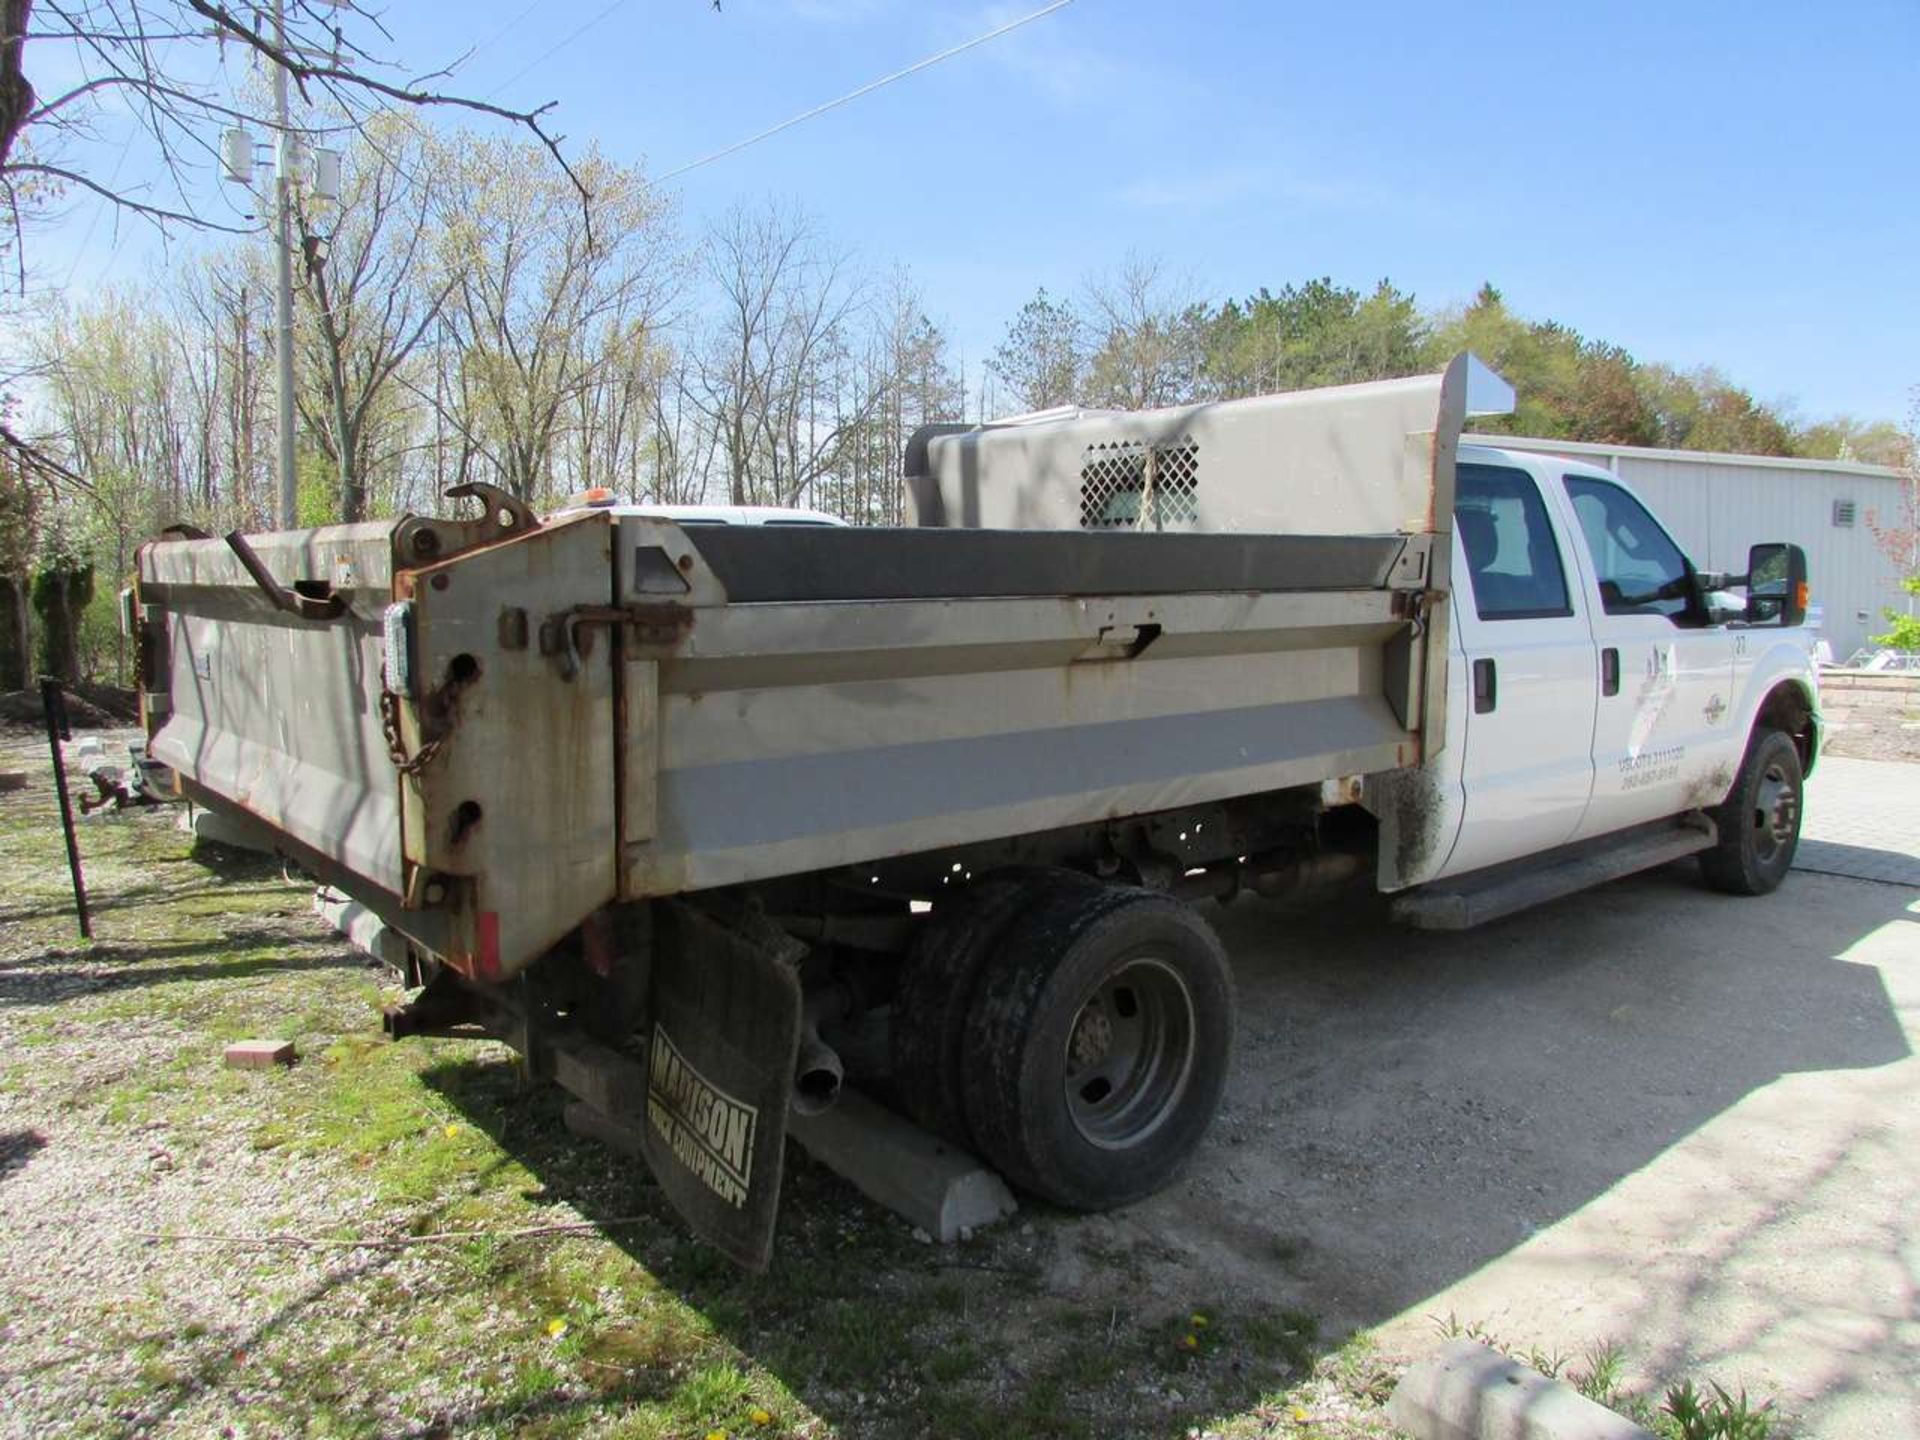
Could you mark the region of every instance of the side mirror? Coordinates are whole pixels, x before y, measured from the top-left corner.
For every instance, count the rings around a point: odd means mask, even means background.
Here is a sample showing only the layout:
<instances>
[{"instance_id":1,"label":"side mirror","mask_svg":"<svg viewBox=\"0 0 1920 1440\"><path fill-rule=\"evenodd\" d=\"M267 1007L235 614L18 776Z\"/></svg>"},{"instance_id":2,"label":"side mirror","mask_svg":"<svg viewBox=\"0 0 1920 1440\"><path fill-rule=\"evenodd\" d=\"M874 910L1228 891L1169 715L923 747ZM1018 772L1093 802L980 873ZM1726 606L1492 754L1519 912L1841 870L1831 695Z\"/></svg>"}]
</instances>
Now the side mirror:
<instances>
[{"instance_id":1,"label":"side mirror","mask_svg":"<svg viewBox=\"0 0 1920 1440\"><path fill-rule=\"evenodd\" d=\"M1746 620L1751 624L1776 624L1786 628L1804 624L1808 603L1807 561L1804 550L1800 546L1776 542L1751 546L1748 563Z\"/></svg>"}]
</instances>

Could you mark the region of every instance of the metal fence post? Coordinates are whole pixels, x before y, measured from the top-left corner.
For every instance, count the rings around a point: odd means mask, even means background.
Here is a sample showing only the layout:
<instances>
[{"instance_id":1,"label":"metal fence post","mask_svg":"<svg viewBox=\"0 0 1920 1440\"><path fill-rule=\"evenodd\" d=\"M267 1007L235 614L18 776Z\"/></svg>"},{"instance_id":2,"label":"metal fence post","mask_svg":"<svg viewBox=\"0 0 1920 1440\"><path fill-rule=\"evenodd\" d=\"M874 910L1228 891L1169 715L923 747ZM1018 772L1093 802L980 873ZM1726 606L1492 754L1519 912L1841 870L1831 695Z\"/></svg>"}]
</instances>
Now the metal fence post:
<instances>
[{"instance_id":1,"label":"metal fence post","mask_svg":"<svg viewBox=\"0 0 1920 1440\"><path fill-rule=\"evenodd\" d=\"M40 682L55 783L78 919L80 936L92 940L90 917L64 764L62 741L71 736L62 684L58 679L43 677Z\"/></svg>"}]
</instances>

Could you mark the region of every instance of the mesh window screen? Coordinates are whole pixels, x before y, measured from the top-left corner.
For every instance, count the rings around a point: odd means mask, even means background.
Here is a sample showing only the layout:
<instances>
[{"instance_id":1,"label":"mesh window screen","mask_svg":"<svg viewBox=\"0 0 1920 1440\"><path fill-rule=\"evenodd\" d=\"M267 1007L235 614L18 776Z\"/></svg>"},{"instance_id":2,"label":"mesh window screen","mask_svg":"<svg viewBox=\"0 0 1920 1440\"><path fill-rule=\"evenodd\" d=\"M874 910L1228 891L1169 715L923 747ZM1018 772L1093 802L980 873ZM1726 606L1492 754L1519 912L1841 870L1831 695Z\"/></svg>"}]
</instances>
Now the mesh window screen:
<instances>
[{"instance_id":1,"label":"mesh window screen","mask_svg":"<svg viewBox=\"0 0 1920 1440\"><path fill-rule=\"evenodd\" d=\"M1198 445L1188 436L1177 441L1151 446L1139 441L1117 441L1088 446L1083 457L1080 520L1083 529L1153 529L1190 528L1198 521Z\"/></svg>"}]
</instances>

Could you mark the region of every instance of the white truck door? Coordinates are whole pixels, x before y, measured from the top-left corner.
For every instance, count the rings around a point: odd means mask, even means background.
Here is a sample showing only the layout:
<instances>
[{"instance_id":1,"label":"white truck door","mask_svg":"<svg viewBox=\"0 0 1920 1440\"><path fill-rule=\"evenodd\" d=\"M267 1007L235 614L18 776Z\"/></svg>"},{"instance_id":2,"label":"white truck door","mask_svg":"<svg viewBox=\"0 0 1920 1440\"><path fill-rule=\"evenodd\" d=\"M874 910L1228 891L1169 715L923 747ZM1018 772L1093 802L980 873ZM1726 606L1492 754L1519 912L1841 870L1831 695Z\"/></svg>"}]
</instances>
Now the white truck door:
<instances>
[{"instance_id":1,"label":"white truck door","mask_svg":"<svg viewBox=\"0 0 1920 1440\"><path fill-rule=\"evenodd\" d=\"M1606 833L1717 801L1729 782L1740 749L1731 714L1733 647L1727 626L1708 624L1691 599L1683 553L1648 509L1619 482L1570 471L1563 478L1565 497L1582 538L1584 580L1601 667L1601 691L1593 734L1594 788L1578 838Z\"/></svg>"},{"instance_id":2,"label":"white truck door","mask_svg":"<svg viewBox=\"0 0 1920 1440\"><path fill-rule=\"evenodd\" d=\"M1599 681L1592 634L1576 590L1578 572L1533 475L1518 467L1464 462L1457 469L1454 575L1467 577L1456 589L1454 623L1460 651L1453 659L1466 670L1466 730L1463 762L1464 819L1453 849L1439 875L1456 874L1561 845L1572 837L1587 806L1593 778L1590 744Z\"/></svg>"}]
</instances>

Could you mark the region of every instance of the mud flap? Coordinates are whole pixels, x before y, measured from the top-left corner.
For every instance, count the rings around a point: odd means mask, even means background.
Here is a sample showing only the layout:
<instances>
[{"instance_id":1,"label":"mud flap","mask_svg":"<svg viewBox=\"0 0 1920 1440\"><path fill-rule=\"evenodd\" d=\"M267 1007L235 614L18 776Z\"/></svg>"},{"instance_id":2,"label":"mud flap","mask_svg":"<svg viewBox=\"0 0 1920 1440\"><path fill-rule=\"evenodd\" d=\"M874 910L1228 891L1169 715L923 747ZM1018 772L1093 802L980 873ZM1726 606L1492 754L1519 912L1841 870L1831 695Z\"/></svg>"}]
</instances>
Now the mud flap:
<instances>
[{"instance_id":1,"label":"mud flap","mask_svg":"<svg viewBox=\"0 0 1920 1440\"><path fill-rule=\"evenodd\" d=\"M730 924L682 903L658 904L652 966L644 1156L672 1204L697 1235L749 1270L763 1271L770 1261L782 1176L784 1142L800 1032L802 996L795 962L803 947L782 932L752 918Z\"/></svg>"}]
</instances>

